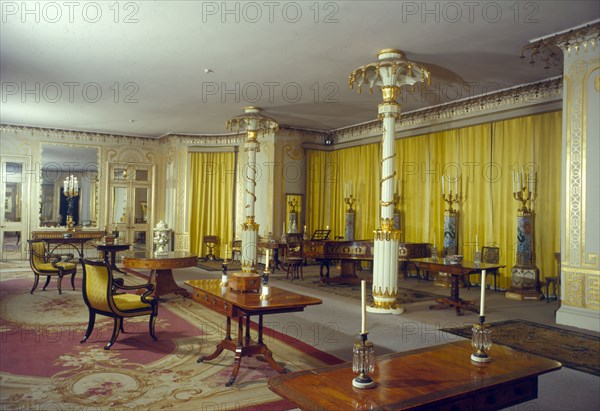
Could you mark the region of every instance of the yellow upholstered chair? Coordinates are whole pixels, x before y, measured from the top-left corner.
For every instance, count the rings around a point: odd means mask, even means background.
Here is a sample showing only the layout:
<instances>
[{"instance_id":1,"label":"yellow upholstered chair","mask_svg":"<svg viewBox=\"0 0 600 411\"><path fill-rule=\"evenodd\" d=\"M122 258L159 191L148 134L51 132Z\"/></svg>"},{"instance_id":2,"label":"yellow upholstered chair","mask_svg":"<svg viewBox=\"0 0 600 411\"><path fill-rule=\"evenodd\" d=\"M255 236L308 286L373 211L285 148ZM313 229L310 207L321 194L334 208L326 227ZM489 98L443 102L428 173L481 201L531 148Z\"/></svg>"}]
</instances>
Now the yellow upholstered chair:
<instances>
[{"instance_id":1,"label":"yellow upholstered chair","mask_svg":"<svg viewBox=\"0 0 600 411\"><path fill-rule=\"evenodd\" d=\"M155 329L155 322L158 312L158 299L148 296L154 291L154 287L151 283L137 286L124 286L122 282L116 281L113 277L112 271L109 264L103 261L81 259L83 270L83 283L82 288L83 298L89 310L89 323L84 337L81 341L82 344L87 340L93 331L96 313L114 318L113 332L109 343L103 348L107 350L115 343L120 331L123 331L123 317L131 317L149 315L149 331L152 338L156 341ZM119 293L118 290L140 290L147 289L144 293L140 295L129 293Z\"/></svg>"},{"instance_id":2,"label":"yellow upholstered chair","mask_svg":"<svg viewBox=\"0 0 600 411\"><path fill-rule=\"evenodd\" d=\"M57 288L60 294L62 294L61 284L63 276L71 274L71 285L75 290L74 279L77 269L76 263L72 262L73 254L68 254L62 255L49 253L48 246L46 242L42 240L28 240L29 246L29 257L30 265L35 276L34 284L30 292L32 294L38 285L40 276L46 276L46 281L42 289L45 290L49 283L52 276L58 277L57 282Z\"/></svg>"}]
</instances>

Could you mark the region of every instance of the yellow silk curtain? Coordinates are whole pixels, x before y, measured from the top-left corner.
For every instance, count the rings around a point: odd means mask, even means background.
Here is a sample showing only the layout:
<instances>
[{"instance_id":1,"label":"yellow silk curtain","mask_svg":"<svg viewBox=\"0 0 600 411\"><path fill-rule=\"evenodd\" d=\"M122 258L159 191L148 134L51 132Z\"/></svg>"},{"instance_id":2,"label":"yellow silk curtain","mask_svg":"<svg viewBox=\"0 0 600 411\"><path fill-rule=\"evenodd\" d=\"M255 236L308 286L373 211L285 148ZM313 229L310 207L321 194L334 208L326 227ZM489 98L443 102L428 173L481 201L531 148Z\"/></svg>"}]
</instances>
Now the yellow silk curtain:
<instances>
[{"instance_id":1,"label":"yellow silk curtain","mask_svg":"<svg viewBox=\"0 0 600 411\"><path fill-rule=\"evenodd\" d=\"M345 229L345 214L347 207L344 201L345 194L345 183L352 182L353 196L357 199L354 206L356 213L354 239L372 239L374 230L379 226L379 214L380 144L371 144L329 152L308 150L307 155L307 228L309 232L329 226L332 231L329 238L343 237Z\"/></svg>"},{"instance_id":2,"label":"yellow silk curtain","mask_svg":"<svg viewBox=\"0 0 600 411\"><path fill-rule=\"evenodd\" d=\"M403 138L396 141L396 171L400 184L403 215L402 238L409 242L433 242L435 236L438 249L442 249L443 213L446 206L441 197L441 177L446 176L446 193L452 187L454 195L458 189L461 200L457 208L459 212L458 238L460 251L467 260L472 260L476 236L480 247L487 245L501 247L500 263L506 265L498 281L498 287L507 288L510 284L510 269L516 262L516 215L519 204L512 196L512 171L523 167L536 171L538 176L537 198L534 204L536 223L535 240L538 266L542 277L557 274L553 253L560 249L561 115L560 111ZM357 239L372 239L372 230L379 226L379 182L380 164L379 143L362 146L330 152L309 150L307 157L308 165L307 196L309 203L307 218L310 224L324 225L326 212L333 217L330 224L336 235L343 235L344 225L343 215L345 208L342 200L344 183L351 180L356 188L358 180L364 181L356 190L360 206L357 211ZM310 174L311 167L320 167L324 171L331 162L330 171L336 170L336 178L331 182L319 178L326 174Z\"/></svg>"},{"instance_id":3,"label":"yellow silk curtain","mask_svg":"<svg viewBox=\"0 0 600 411\"><path fill-rule=\"evenodd\" d=\"M203 257L207 252L203 243L204 235L218 235L219 243L214 252L222 259L225 255L225 245L233 238L234 204L235 153L220 153L207 152L205 153L191 153L190 158L190 251ZM231 243L229 249L231 253Z\"/></svg>"}]
</instances>

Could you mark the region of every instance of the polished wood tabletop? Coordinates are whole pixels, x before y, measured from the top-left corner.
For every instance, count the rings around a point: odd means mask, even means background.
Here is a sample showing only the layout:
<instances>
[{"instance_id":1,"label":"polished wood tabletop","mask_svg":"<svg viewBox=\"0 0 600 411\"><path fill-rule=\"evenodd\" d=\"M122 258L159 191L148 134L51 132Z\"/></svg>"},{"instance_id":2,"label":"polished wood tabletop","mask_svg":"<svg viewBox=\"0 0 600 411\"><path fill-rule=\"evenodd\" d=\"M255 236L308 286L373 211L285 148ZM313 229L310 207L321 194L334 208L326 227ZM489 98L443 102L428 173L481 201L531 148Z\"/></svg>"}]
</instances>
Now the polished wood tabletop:
<instances>
[{"instance_id":1,"label":"polished wood tabletop","mask_svg":"<svg viewBox=\"0 0 600 411\"><path fill-rule=\"evenodd\" d=\"M227 315L226 335L211 354L199 357L198 362L214 360L225 350L233 351L235 354L232 374L225 386L231 386L235 381L239 372L242 357L260 355L272 368L281 373L286 372L284 366L273 359L272 353L263 340L263 315L303 311L306 306L320 304L322 300L270 286L270 298L261 301L259 292L241 292L232 290L229 286L221 286L221 280L191 280L184 282L193 288L192 299L214 311ZM250 335L250 318L253 314L258 316L258 334L257 341L253 342ZM231 335L232 330L231 321L234 317L238 320L237 333L237 338L233 339Z\"/></svg>"},{"instance_id":2,"label":"polished wood tabletop","mask_svg":"<svg viewBox=\"0 0 600 411\"><path fill-rule=\"evenodd\" d=\"M473 350L468 340L453 343L377 357L373 379L376 384L374 388L360 389L352 387L352 380L356 376L350 363L297 372L274 377L269 380L269 388L279 395L291 401L304 410L486 410L503 408L537 398L537 376L559 369L563 366L558 362L511 349L505 346L493 345L490 351L492 361L488 363L474 363L470 359Z\"/></svg>"},{"instance_id":3,"label":"polished wood tabletop","mask_svg":"<svg viewBox=\"0 0 600 411\"><path fill-rule=\"evenodd\" d=\"M447 273L451 275L451 285L449 297L436 298L436 305L430 306L430 309L440 309L454 307L457 315L462 315L461 308L476 312L480 309L473 301L464 300L460 297L459 278L460 276L476 273L480 273L485 270L492 270L505 267L504 265L487 263L476 263L468 261L463 261L460 263L451 263L442 259L418 258L409 260L420 269Z\"/></svg>"},{"instance_id":4,"label":"polished wood tabletop","mask_svg":"<svg viewBox=\"0 0 600 411\"><path fill-rule=\"evenodd\" d=\"M157 298L167 294L173 293L188 297L189 292L175 283L171 269L190 267L197 265L198 255L184 251L175 251L164 253L159 253L140 251L135 251L123 257L123 265L128 268L135 268L150 269L151 271L149 282L155 285L155 289L152 295Z\"/></svg>"}]
</instances>

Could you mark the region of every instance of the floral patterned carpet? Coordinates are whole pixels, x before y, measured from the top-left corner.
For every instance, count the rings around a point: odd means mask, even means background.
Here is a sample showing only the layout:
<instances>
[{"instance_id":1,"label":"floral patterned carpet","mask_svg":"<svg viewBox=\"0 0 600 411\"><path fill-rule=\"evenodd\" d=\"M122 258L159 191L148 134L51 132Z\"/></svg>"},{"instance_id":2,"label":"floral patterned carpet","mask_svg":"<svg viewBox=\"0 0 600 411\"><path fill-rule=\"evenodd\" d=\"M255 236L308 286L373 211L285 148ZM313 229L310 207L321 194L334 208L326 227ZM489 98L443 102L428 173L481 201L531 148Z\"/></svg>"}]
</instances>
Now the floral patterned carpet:
<instances>
[{"instance_id":1,"label":"floral patterned carpet","mask_svg":"<svg viewBox=\"0 0 600 411\"><path fill-rule=\"evenodd\" d=\"M55 278L44 292L40 285L33 295L29 293L34 277L28 269L2 269L0 287L0 409L50 409L143 410L170 409L176 410L225 409L275 409L280 410L294 408L293 404L286 402L268 389L267 379L278 374L258 358L244 358L236 383L231 387L224 387L231 373L233 353L226 351L209 363L196 363L198 356L209 354L224 336L225 317L202 307L190 299L177 297L161 302L156 327L158 342L153 342L148 333L147 317L125 319L125 331L109 351L102 349L112 332L112 319L100 316L96 320L96 327L86 344L80 344L88 319L88 312L81 295L81 281L76 282L76 290L71 290L68 279L63 281L63 295L58 295ZM335 358L299 341L271 330L265 330L265 341L273 352L275 360L284 362L289 371L309 369L338 362ZM143 279L127 274L126 284L142 283Z\"/></svg>"}]
</instances>

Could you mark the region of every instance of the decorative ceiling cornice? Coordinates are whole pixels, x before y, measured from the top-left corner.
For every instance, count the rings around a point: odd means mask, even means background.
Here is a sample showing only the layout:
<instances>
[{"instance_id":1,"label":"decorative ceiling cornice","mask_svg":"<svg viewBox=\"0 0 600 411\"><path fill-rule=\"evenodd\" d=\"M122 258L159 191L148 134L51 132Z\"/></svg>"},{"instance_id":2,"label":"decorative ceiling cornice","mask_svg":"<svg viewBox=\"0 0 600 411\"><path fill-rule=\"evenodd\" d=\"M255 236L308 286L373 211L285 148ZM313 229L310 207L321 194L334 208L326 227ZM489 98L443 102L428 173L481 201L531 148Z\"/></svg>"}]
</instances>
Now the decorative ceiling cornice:
<instances>
[{"instance_id":1,"label":"decorative ceiling cornice","mask_svg":"<svg viewBox=\"0 0 600 411\"><path fill-rule=\"evenodd\" d=\"M577 54L581 49L597 48L600 37L600 22L597 21L592 23L542 38L530 41L530 43L522 48L520 57L523 63L528 57L528 63L532 66L539 62L544 64L544 69L548 71L552 67L559 67L562 73L563 63L563 54L560 49L570 55L573 52Z\"/></svg>"},{"instance_id":2,"label":"decorative ceiling cornice","mask_svg":"<svg viewBox=\"0 0 600 411\"><path fill-rule=\"evenodd\" d=\"M7 124L0 124L0 131L4 134L13 134L20 137L24 134L28 134L33 138L41 138L53 141L59 141L71 143L81 143L88 144L92 143L109 144L132 144L149 147L153 146L157 143L157 139L144 137L117 135L91 132L77 131L62 129L55 129L36 127L11 125Z\"/></svg>"},{"instance_id":3,"label":"decorative ceiling cornice","mask_svg":"<svg viewBox=\"0 0 600 411\"><path fill-rule=\"evenodd\" d=\"M515 87L471 98L404 113L396 123L396 131L402 131L494 113L520 107L533 106L560 100L562 96L562 77L556 77L548 80ZM191 146L217 147L222 146L238 146L244 144L245 134L209 135L167 134L157 139L141 137L45 128L0 124L0 132L5 133L12 133L16 135L29 134L33 137L44 138L48 140L90 144L131 144L151 147L157 144L181 144ZM361 139L381 135L381 123L378 119L368 122L330 132L289 127L281 127L277 133L286 136L300 136L305 144L324 146L325 136L332 138L335 145L352 142Z\"/></svg>"},{"instance_id":4,"label":"decorative ceiling cornice","mask_svg":"<svg viewBox=\"0 0 600 411\"><path fill-rule=\"evenodd\" d=\"M548 102L556 101L562 99L562 76L547 80L502 90L471 98L404 113L396 123L396 131L400 131L424 127L429 125L452 121L489 114L514 108L520 106L537 105ZM332 134L335 145L366 137L381 135L381 122L377 120L342 129L335 130Z\"/></svg>"}]
</instances>

